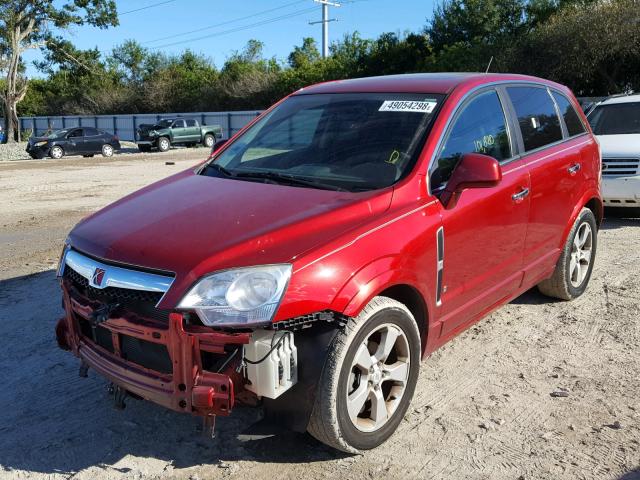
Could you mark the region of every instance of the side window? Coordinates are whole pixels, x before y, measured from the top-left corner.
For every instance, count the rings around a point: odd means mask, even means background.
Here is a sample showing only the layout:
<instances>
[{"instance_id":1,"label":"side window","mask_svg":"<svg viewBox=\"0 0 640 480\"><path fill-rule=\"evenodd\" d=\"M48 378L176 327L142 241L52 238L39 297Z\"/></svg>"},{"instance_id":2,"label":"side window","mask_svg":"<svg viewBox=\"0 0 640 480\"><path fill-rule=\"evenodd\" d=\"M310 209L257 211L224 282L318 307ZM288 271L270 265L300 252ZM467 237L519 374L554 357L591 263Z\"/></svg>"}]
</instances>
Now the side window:
<instances>
[{"instance_id":1,"label":"side window","mask_svg":"<svg viewBox=\"0 0 640 480\"><path fill-rule=\"evenodd\" d=\"M84 129L84 136L96 136L100 135L99 131L94 128L89 127Z\"/></svg>"},{"instance_id":2,"label":"side window","mask_svg":"<svg viewBox=\"0 0 640 480\"><path fill-rule=\"evenodd\" d=\"M492 90L479 95L468 103L456 119L439 153L430 177L431 190L434 190L445 185L452 173L464 154L469 153L481 153L502 161L509 159L512 155L506 124L505 114L496 91Z\"/></svg>"},{"instance_id":3,"label":"side window","mask_svg":"<svg viewBox=\"0 0 640 480\"><path fill-rule=\"evenodd\" d=\"M573 106L565 96L557 92L553 91L552 93L560 112L563 117L570 137L581 134L586 132L585 128L578 114Z\"/></svg>"},{"instance_id":4,"label":"side window","mask_svg":"<svg viewBox=\"0 0 640 480\"><path fill-rule=\"evenodd\" d=\"M187 119L186 122L186 126L189 127L196 127L197 125L195 120L193 119Z\"/></svg>"},{"instance_id":5,"label":"side window","mask_svg":"<svg viewBox=\"0 0 640 480\"><path fill-rule=\"evenodd\" d=\"M81 137L83 136L83 129L78 129L74 130L68 134L68 138L72 138Z\"/></svg>"},{"instance_id":6,"label":"side window","mask_svg":"<svg viewBox=\"0 0 640 480\"><path fill-rule=\"evenodd\" d=\"M553 101L546 88L536 87L508 87L507 91L513 103L520 127L526 152L533 150L558 141L563 138L559 119Z\"/></svg>"},{"instance_id":7,"label":"side window","mask_svg":"<svg viewBox=\"0 0 640 480\"><path fill-rule=\"evenodd\" d=\"M174 121L172 128L185 128L185 121L183 120L178 120Z\"/></svg>"}]
</instances>

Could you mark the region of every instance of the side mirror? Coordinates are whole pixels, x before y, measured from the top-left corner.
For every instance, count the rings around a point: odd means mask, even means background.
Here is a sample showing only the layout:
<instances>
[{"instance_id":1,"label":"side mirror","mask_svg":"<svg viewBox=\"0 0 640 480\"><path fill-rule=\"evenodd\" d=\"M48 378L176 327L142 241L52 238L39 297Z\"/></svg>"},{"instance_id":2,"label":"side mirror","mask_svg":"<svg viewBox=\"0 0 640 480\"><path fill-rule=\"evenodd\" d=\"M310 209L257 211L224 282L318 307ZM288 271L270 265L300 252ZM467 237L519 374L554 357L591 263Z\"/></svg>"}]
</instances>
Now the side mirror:
<instances>
[{"instance_id":1,"label":"side mirror","mask_svg":"<svg viewBox=\"0 0 640 480\"><path fill-rule=\"evenodd\" d=\"M502 172L498 161L494 158L486 155L475 153L468 153L463 156L460 162L453 172L442 193L440 199L446 209L451 209L456 205L462 192L466 189L473 188L489 188L497 186L502 179Z\"/></svg>"},{"instance_id":2,"label":"side mirror","mask_svg":"<svg viewBox=\"0 0 640 480\"><path fill-rule=\"evenodd\" d=\"M220 150L222 146L226 144L228 141L228 139L222 139L218 141L213 145L211 153L215 153L219 150Z\"/></svg>"}]
</instances>

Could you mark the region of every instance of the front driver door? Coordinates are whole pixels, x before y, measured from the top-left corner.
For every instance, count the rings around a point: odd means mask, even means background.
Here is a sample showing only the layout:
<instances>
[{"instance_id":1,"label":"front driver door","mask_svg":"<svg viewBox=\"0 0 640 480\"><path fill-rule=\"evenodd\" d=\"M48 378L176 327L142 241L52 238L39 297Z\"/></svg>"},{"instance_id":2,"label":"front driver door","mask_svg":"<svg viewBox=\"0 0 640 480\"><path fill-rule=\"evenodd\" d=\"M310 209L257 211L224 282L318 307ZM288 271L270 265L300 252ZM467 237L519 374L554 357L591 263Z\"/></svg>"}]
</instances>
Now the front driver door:
<instances>
[{"instance_id":1,"label":"front driver door","mask_svg":"<svg viewBox=\"0 0 640 480\"><path fill-rule=\"evenodd\" d=\"M172 140L174 143L178 143L186 141L186 125L184 119L179 119L173 122L171 129Z\"/></svg>"},{"instance_id":2,"label":"front driver door","mask_svg":"<svg viewBox=\"0 0 640 480\"><path fill-rule=\"evenodd\" d=\"M71 131L67 134L64 149L66 155L70 155L79 154L84 152L84 133L82 128L78 128Z\"/></svg>"},{"instance_id":3,"label":"front driver door","mask_svg":"<svg viewBox=\"0 0 640 480\"><path fill-rule=\"evenodd\" d=\"M500 162L503 174L502 182L494 188L468 189L463 192L456 206L450 209L441 208L443 234L439 235L443 242L444 258L439 296L438 315L443 323L442 334L446 335L460 328L512 294L520 287L522 279L523 253L529 210L529 173L520 160L515 158L515 144L512 134L513 128L508 120L498 91L492 88L479 92L464 102L458 110L446 134L430 173L430 187L433 194L444 187L463 154L474 152L492 156Z\"/></svg>"}]
</instances>

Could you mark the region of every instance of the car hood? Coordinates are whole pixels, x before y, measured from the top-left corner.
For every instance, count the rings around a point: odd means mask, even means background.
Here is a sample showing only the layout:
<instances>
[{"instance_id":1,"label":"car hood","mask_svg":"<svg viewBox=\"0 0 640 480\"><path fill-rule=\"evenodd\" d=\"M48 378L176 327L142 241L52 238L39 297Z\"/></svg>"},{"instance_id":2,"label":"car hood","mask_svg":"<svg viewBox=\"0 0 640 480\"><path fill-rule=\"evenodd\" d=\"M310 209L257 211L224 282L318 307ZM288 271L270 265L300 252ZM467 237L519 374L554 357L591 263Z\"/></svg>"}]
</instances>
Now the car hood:
<instances>
[{"instance_id":1,"label":"car hood","mask_svg":"<svg viewBox=\"0 0 640 480\"><path fill-rule=\"evenodd\" d=\"M90 255L115 262L176 273L174 284L186 288L202 275L213 271L242 266L290 262L301 254L356 227L389 207L393 189L375 192L354 193L285 186L203 176L188 171L168 178L132 194L86 218L74 228L70 235L72 247Z\"/></svg>"},{"instance_id":2,"label":"car hood","mask_svg":"<svg viewBox=\"0 0 640 480\"><path fill-rule=\"evenodd\" d=\"M601 135L597 136L603 157L609 156L624 157L631 157L635 158L640 157L640 134L628 134L624 135Z\"/></svg>"},{"instance_id":3,"label":"car hood","mask_svg":"<svg viewBox=\"0 0 640 480\"><path fill-rule=\"evenodd\" d=\"M53 138L45 137L30 137L28 141L28 143L33 144L43 141L55 140Z\"/></svg>"}]
</instances>

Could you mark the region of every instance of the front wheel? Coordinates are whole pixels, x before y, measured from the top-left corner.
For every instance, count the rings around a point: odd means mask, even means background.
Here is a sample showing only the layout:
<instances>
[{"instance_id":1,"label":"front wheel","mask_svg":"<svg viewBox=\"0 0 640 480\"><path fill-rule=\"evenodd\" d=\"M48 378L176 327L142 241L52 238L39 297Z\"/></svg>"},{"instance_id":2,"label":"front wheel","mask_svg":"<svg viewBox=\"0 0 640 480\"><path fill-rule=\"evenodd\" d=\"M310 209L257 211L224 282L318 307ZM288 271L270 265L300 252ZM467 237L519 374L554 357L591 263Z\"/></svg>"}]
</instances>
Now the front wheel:
<instances>
[{"instance_id":1,"label":"front wheel","mask_svg":"<svg viewBox=\"0 0 640 480\"><path fill-rule=\"evenodd\" d=\"M50 156L54 159L59 159L63 157L64 155L64 151L61 146L56 145L51 148L50 152Z\"/></svg>"},{"instance_id":2,"label":"front wheel","mask_svg":"<svg viewBox=\"0 0 640 480\"><path fill-rule=\"evenodd\" d=\"M591 276L597 248L597 222L591 209L583 208L573 226L569 234L553 274L550 278L541 282L538 286L539 291L548 296L565 300L572 300L583 294L587 287Z\"/></svg>"},{"instance_id":3,"label":"front wheel","mask_svg":"<svg viewBox=\"0 0 640 480\"><path fill-rule=\"evenodd\" d=\"M165 137L160 137L157 142L159 152L165 152L169 150L171 145L169 139Z\"/></svg>"},{"instance_id":4,"label":"front wheel","mask_svg":"<svg viewBox=\"0 0 640 480\"><path fill-rule=\"evenodd\" d=\"M355 319L351 319L343 331L336 338L330 349L317 390L317 396L308 427L308 432L322 442L336 449L351 453L374 448L380 445L393 434L406 412L414 392L419 372L420 354L420 337L416 322L409 310L401 303L386 297L375 297Z\"/></svg>"}]
</instances>

